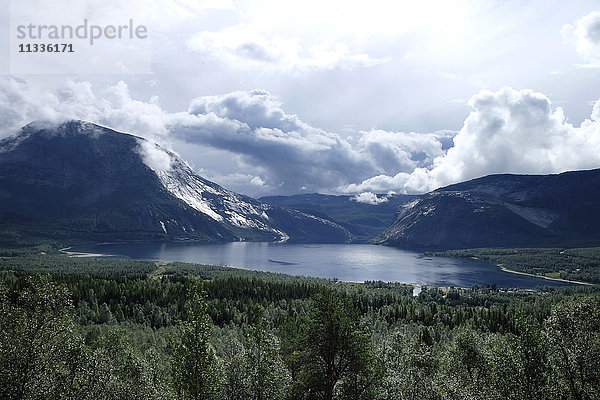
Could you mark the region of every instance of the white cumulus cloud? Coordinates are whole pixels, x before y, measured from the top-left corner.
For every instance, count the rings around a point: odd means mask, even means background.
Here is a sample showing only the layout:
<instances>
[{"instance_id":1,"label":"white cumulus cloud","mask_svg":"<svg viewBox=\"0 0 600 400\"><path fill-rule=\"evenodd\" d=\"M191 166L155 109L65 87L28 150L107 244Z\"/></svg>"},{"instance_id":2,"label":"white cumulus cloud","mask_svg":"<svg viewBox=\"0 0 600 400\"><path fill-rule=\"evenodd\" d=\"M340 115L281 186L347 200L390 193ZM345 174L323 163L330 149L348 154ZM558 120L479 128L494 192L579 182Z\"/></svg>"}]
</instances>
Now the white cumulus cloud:
<instances>
[{"instance_id":1,"label":"white cumulus cloud","mask_svg":"<svg viewBox=\"0 0 600 400\"><path fill-rule=\"evenodd\" d=\"M580 56L587 64L581 65L584 67L600 67L600 12L596 11L588 14L576 21L574 25L565 25L562 30L568 37L572 38L577 51Z\"/></svg>"},{"instance_id":2,"label":"white cumulus cloud","mask_svg":"<svg viewBox=\"0 0 600 400\"><path fill-rule=\"evenodd\" d=\"M139 139L139 148L138 150L141 156L144 163L151 169L155 172L162 172L171 170L172 162L171 157L165 150L161 148L156 144L152 142L145 140Z\"/></svg>"},{"instance_id":3,"label":"white cumulus cloud","mask_svg":"<svg viewBox=\"0 0 600 400\"><path fill-rule=\"evenodd\" d=\"M434 158L444 154L443 145L435 134L421 134L413 132L392 132L376 129L362 132L357 144L357 148L367 157L373 160L379 172L393 171L402 172L410 172L419 167L428 166L432 164Z\"/></svg>"},{"instance_id":4,"label":"white cumulus cloud","mask_svg":"<svg viewBox=\"0 0 600 400\"><path fill-rule=\"evenodd\" d=\"M149 137L166 134L165 123L168 114L159 107L157 97L145 101L133 99L129 92L127 84L122 81L99 90L94 88L90 82L68 80L54 88L44 88L31 85L25 80L12 77L0 79L0 136L6 136L14 132L31 121L42 120L58 122L73 119L79 119L101 124L120 130L135 133L142 136Z\"/></svg>"},{"instance_id":5,"label":"white cumulus cloud","mask_svg":"<svg viewBox=\"0 0 600 400\"><path fill-rule=\"evenodd\" d=\"M359 203L363 203L367 204L376 205L390 201L389 200L386 196L379 197L375 194L371 192L362 192L351 198L351 200L355 201Z\"/></svg>"},{"instance_id":6,"label":"white cumulus cloud","mask_svg":"<svg viewBox=\"0 0 600 400\"><path fill-rule=\"evenodd\" d=\"M594 104L591 116L591 118L593 121L600 122L600 100L599 100Z\"/></svg>"},{"instance_id":7,"label":"white cumulus cloud","mask_svg":"<svg viewBox=\"0 0 600 400\"><path fill-rule=\"evenodd\" d=\"M546 95L529 90L515 90L507 87L495 92L483 91L473 97L468 104L473 108L461 130L454 138L454 146L445 153L435 158L431 168L420 167L409 173L403 172L393 175L380 174L360 182L340 187L341 191L353 193L370 190L379 191L389 189L407 192L431 190L441 186L495 173L516 173L539 174L557 173L569 170L600 168L600 139L599 102L595 104L590 120L586 119L578 128L568 122L561 108L554 106Z\"/></svg>"}]
</instances>

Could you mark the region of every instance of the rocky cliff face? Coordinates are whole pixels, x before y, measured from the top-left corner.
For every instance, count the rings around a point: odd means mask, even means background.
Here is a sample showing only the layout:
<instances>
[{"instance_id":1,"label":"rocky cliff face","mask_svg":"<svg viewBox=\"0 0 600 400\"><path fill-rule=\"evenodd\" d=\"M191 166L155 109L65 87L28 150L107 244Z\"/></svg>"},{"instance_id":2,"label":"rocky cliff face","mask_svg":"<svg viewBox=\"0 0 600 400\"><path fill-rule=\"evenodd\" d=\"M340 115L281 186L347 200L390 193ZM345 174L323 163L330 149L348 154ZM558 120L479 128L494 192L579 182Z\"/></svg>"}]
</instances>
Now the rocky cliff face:
<instances>
[{"instance_id":1,"label":"rocky cliff face","mask_svg":"<svg viewBox=\"0 0 600 400\"><path fill-rule=\"evenodd\" d=\"M549 246L600 245L600 170L570 172L557 175L493 175L442 188L422 196L399 207L395 220L391 227L375 239L376 243L404 248L437 250L482 247Z\"/></svg>"},{"instance_id":2,"label":"rocky cliff face","mask_svg":"<svg viewBox=\"0 0 600 400\"><path fill-rule=\"evenodd\" d=\"M188 165L171 152L144 139L81 121L71 121L59 125L33 123L23 128L19 135L0 141L0 215L5 223L3 235L33 235L63 238L77 237L92 240L163 240L192 239L210 241L227 241L250 240L344 243L351 239L349 232L333 222L297 211L269 205L248 197L227 190L195 174Z\"/></svg>"}]
</instances>

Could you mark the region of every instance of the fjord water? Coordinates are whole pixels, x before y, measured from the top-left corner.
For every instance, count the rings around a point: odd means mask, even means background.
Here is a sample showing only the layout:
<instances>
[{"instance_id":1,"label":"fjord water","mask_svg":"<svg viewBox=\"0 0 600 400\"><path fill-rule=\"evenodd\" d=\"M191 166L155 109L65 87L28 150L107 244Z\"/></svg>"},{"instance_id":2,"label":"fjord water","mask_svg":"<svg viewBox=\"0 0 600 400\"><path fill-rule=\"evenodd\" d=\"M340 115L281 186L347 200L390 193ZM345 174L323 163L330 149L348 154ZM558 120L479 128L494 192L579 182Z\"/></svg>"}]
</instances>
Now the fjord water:
<instances>
[{"instance_id":1,"label":"fjord water","mask_svg":"<svg viewBox=\"0 0 600 400\"><path fill-rule=\"evenodd\" d=\"M326 278L337 278L343 281L357 281L376 280L438 286L469 287L473 285L495 284L499 287L533 288L543 285L562 285L566 283L505 272L495 265L477 260L462 258L426 257L419 253L381 246L361 244L340 244L336 245L247 242L239 242L220 244L202 244L191 242L139 242L133 243L99 244L91 246L77 247L76 251L107 254L142 260L173 261L229 266L248 269Z\"/></svg>"}]
</instances>

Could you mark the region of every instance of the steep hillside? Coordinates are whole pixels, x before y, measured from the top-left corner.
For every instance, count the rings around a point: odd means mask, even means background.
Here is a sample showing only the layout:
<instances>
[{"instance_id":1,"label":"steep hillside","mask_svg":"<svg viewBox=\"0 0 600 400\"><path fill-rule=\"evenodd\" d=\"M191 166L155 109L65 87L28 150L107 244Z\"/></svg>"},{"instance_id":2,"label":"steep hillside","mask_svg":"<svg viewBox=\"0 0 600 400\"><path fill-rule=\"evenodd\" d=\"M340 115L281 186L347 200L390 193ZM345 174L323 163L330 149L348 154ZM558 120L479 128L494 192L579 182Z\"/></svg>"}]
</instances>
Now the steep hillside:
<instances>
[{"instance_id":1,"label":"steep hillside","mask_svg":"<svg viewBox=\"0 0 600 400\"><path fill-rule=\"evenodd\" d=\"M569 172L557 175L493 175L453 185L433 191L401 206L391 227L376 239L375 243L405 248L438 250L483 247L546 246L586 246L600 243L600 170Z\"/></svg>"},{"instance_id":2,"label":"steep hillside","mask_svg":"<svg viewBox=\"0 0 600 400\"><path fill-rule=\"evenodd\" d=\"M2 231L5 240L16 240L21 237L36 236L66 239L79 238L90 240L172 240L191 239L209 241L230 241L247 240L317 242L347 242L352 238L348 231L333 222L297 211L270 205L227 190L195 174L188 165L171 152L144 139L81 121L71 121L59 125L33 123L23 128L18 135L0 141L0 216L3 222Z\"/></svg>"},{"instance_id":3,"label":"steep hillside","mask_svg":"<svg viewBox=\"0 0 600 400\"><path fill-rule=\"evenodd\" d=\"M396 210L402 204L415 198L413 195L379 195L377 204L372 204L356 201L354 196L342 195L307 194L288 196L274 196L264 197L259 200L270 204L292 208L334 221L349 230L355 237L355 242L365 242L379 235L392 224Z\"/></svg>"}]
</instances>

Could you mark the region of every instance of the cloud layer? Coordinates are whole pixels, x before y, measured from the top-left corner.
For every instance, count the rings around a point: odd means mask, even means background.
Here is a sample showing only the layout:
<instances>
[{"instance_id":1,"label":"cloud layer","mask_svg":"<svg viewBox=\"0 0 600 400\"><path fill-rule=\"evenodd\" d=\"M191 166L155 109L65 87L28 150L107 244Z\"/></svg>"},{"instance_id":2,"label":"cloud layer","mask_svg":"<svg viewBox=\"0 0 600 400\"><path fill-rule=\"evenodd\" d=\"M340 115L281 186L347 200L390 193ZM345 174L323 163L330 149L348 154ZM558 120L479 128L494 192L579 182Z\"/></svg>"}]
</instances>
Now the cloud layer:
<instances>
[{"instance_id":1,"label":"cloud layer","mask_svg":"<svg viewBox=\"0 0 600 400\"><path fill-rule=\"evenodd\" d=\"M328 70L336 68L349 69L357 67L368 67L388 62L390 58L380 58L372 57L365 53L352 53L345 43L323 44L307 46L303 44L300 37L288 37L280 35L267 35L245 24L240 24L217 31L203 31L193 35L187 42L188 48L208 56L237 69L245 69L253 67L267 68L273 71L286 72L305 72L313 70Z\"/></svg>"},{"instance_id":2,"label":"cloud layer","mask_svg":"<svg viewBox=\"0 0 600 400\"><path fill-rule=\"evenodd\" d=\"M577 127L571 126L560 107L554 107L548 97L535 91L504 88L496 92L482 91L469 100L471 111L459 132L446 131L434 133L394 132L374 129L345 136L311 126L296 115L286 113L280 100L264 90L239 91L217 96L205 96L192 99L186 112L166 112L155 98L141 100L133 98L124 82L98 89L87 82L69 82L50 90L31 87L26 81L10 78L0 80L0 128L4 137L33 120L83 119L177 146L195 145L199 149L214 149L225 156L210 161L199 153L186 152L186 158L203 173L232 189L256 195L308 192L350 193L358 195L355 200L374 203L375 194L391 191L412 193L428 191L440 186L493 173L553 173L568 170L600 167L600 100L593 107L590 118Z\"/></svg>"}]
</instances>

